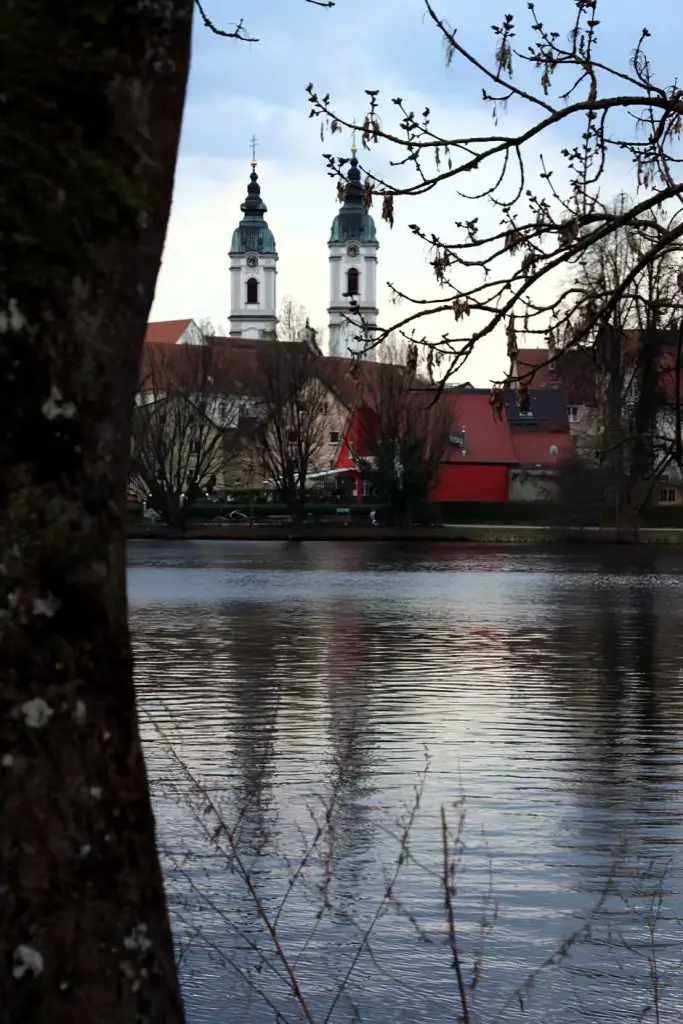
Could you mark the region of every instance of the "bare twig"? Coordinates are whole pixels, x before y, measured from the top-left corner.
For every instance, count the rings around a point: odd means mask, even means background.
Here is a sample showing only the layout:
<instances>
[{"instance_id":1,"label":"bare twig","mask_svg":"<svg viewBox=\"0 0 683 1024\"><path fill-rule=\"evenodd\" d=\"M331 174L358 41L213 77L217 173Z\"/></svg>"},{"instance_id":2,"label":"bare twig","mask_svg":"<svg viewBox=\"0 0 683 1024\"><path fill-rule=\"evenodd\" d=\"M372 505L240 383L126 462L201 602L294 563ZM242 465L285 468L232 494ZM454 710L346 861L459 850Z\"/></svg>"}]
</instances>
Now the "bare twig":
<instances>
[{"instance_id":1,"label":"bare twig","mask_svg":"<svg viewBox=\"0 0 683 1024\"><path fill-rule=\"evenodd\" d=\"M205 27L214 34L224 38L233 39L244 42L258 42L257 38L246 35L243 22L241 20L228 29L219 28L213 20L208 17L200 0L193 0Z\"/></svg>"},{"instance_id":2,"label":"bare twig","mask_svg":"<svg viewBox=\"0 0 683 1024\"><path fill-rule=\"evenodd\" d=\"M460 1003L462 1024L471 1024L471 1018L468 997L463 974L457 940L453 902L454 886L453 882L454 870L450 857L449 840L449 834L445 810L443 805L440 810L443 863L443 892L449 943L452 959L452 965L456 975Z\"/></svg>"}]
</instances>

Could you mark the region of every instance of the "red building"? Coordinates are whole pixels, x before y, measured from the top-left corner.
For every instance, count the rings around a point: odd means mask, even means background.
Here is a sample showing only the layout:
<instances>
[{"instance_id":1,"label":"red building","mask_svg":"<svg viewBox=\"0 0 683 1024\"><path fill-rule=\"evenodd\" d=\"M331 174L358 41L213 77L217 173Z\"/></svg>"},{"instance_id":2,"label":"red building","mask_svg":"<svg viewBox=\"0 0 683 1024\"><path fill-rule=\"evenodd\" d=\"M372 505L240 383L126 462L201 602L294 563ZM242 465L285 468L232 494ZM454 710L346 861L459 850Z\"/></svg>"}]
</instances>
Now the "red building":
<instances>
[{"instance_id":1,"label":"red building","mask_svg":"<svg viewBox=\"0 0 683 1024\"><path fill-rule=\"evenodd\" d=\"M513 477L516 495L523 500L543 495L543 487L532 488L528 482L556 476L560 465L574 454L569 435L564 396L553 388L550 398L545 390L539 389L533 394L529 410L522 413L517 410L517 394L510 391L500 415L493 415L489 390L449 388L437 398L438 408L445 409L451 423L449 439L429 499L435 502L504 502L510 499ZM352 480L352 493L360 501L363 483L356 459L371 455L366 439L372 436L373 424L377 414L370 404L360 402L352 412L335 468Z\"/></svg>"},{"instance_id":2,"label":"red building","mask_svg":"<svg viewBox=\"0 0 683 1024\"><path fill-rule=\"evenodd\" d=\"M515 465L517 458L508 421L504 413L499 417L493 414L488 390L445 391L443 398L451 407L455 438L461 439L461 444L448 444L430 499L436 502L503 502L508 500L510 468Z\"/></svg>"}]
</instances>

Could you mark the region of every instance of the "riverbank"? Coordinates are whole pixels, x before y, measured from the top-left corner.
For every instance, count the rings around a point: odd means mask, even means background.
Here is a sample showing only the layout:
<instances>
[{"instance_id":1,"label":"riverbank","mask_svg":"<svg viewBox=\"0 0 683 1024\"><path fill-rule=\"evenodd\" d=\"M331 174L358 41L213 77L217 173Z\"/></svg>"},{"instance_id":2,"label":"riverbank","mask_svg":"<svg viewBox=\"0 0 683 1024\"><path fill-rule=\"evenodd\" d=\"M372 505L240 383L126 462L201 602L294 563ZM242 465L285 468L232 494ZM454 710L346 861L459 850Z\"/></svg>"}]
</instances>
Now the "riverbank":
<instances>
[{"instance_id":1,"label":"riverbank","mask_svg":"<svg viewBox=\"0 0 683 1024\"><path fill-rule=\"evenodd\" d=\"M631 527L618 529L612 527L546 526L531 525L447 524L435 527L400 528L396 527L334 524L297 525L289 524L243 524L191 524L183 536L163 526L142 524L128 527L128 539L169 539L262 541L268 540L349 541L382 541L422 543L431 542L517 544L593 543L654 544L670 546L683 545L683 529L675 528Z\"/></svg>"}]
</instances>

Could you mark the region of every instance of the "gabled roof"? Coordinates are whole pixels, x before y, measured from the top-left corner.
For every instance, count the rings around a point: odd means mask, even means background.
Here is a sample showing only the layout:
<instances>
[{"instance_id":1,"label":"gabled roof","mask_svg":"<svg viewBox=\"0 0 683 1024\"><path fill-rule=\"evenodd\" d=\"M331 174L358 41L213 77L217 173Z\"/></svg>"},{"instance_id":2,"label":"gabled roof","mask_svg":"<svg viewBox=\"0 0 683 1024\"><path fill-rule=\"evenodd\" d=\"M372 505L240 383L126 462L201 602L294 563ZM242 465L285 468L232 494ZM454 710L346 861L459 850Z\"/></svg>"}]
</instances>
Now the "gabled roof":
<instances>
[{"instance_id":1,"label":"gabled roof","mask_svg":"<svg viewBox=\"0 0 683 1024\"><path fill-rule=\"evenodd\" d=\"M179 345L174 342L149 342L143 346L140 370L140 386L143 391L168 392L194 392L198 390L208 390L213 378L210 353L205 346Z\"/></svg>"},{"instance_id":2,"label":"gabled roof","mask_svg":"<svg viewBox=\"0 0 683 1024\"><path fill-rule=\"evenodd\" d=\"M443 460L448 463L463 463L514 464L518 460L513 446L510 426L505 415L500 418L495 417L490 401L490 391L482 389L452 390L446 389L439 400L449 409L455 437L462 433L463 439L462 448L450 443Z\"/></svg>"},{"instance_id":3,"label":"gabled roof","mask_svg":"<svg viewBox=\"0 0 683 1024\"><path fill-rule=\"evenodd\" d=\"M517 461L520 465L549 467L557 466L573 457L574 451L572 442L568 434L550 432L541 430L527 432L519 431L513 432L512 439Z\"/></svg>"},{"instance_id":4,"label":"gabled roof","mask_svg":"<svg viewBox=\"0 0 683 1024\"><path fill-rule=\"evenodd\" d=\"M531 465L555 466L573 456L573 446L568 432L551 430L544 428L529 431L513 430L504 412L502 418L495 416L491 404L489 390L448 388L439 394L438 389L426 387L410 391L409 400L424 403L433 400L438 411L443 411L450 425L450 435L453 440L447 447L441 461L446 464ZM359 403L349 426L349 434L358 435L358 418L373 414L367 405ZM442 416L436 415L436 421L440 421Z\"/></svg>"},{"instance_id":5,"label":"gabled roof","mask_svg":"<svg viewBox=\"0 0 683 1024\"><path fill-rule=\"evenodd\" d=\"M320 379L347 409L351 410L360 402L371 405L375 402L381 386L383 375L402 372L403 368L394 364L330 356L321 358L319 366Z\"/></svg>"},{"instance_id":6,"label":"gabled roof","mask_svg":"<svg viewBox=\"0 0 683 1024\"><path fill-rule=\"evenodd\" d=\"M592 406L596 404L596 362L592 352L584 349L571 349L559 352L551 363L552 356L548 348L522 348L517 354L515 375L520 378L525 377L529 389L542 388L563 388L568 405L585 405Z\"/></svg>"},{"instance_id":7,"label":"gabled roof","mask_svg":"<svg viewBox=\"0 0 683 1024\"><path fill-rule=\"evenodd\" d=\"M180 339L189 326L193 323L192 319L186 319L182 320L173 320L152 322L148 323L144 339L145 343L149 343L176 344Z\"/></svg>"}]
</instances>

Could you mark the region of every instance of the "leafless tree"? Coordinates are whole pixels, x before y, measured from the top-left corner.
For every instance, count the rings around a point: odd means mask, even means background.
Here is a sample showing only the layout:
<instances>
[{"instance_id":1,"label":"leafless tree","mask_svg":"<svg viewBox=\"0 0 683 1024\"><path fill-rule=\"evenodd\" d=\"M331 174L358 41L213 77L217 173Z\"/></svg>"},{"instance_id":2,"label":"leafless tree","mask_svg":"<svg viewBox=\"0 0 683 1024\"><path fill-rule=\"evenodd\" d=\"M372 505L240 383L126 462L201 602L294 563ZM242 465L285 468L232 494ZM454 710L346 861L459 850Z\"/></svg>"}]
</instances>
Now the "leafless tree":
<instances>
[{"instance_id":1,"label":"leafless tree","mask_svg":"<svg viewBox=\"0 0 683 1024\"><path fill-rule=\"evenodd\" d=\"M228 393L232 389L229 373L224 365L217 367L212 348L208 345L146 345L144 353L142 378L134 412L130 488L132 493L151 507L167 525L183 528L194 502L203 495L214 490L225 469L239 454L240 437L238 429L239 396Z\"/></svg>"},{"instance_id":2,"label":"leafless tree","mask_svg":"<svg viewBox=\"0 0 683 1024\"><path fill-rule=\"evenodd\" d=\"M366 167L365 202L380 198L383 219L393 225L396 207L442 186L456 190L462 217L445 236L417 223L409 225L415 236L429 246L436 286L434 295L413 295L392 284L393 297L412 306L408 313L374 337L377 345L392 328L431 348L444 376L456 372L482 338L519 324L529 334L559 333L575 322L582 295L574 282L562 282L568 266L627 225L643 231L643 248L616 289L598 296L581 326L584 335L607 321L642 272L683 238L683 220L676 218L683 196L679 143L683 114L683 90L674 82L659 81L647 54L648 29L644 29L621 67L604 62L599 46L600 0L565 0L552 15L553 25L541 19L534 3L525 4L522 20L509 13L494 25L491 55L477 53L466 45L465 33L446 21L435 0L422 0L424 12L445 45L447 64L464 68L479 80L481 101L493 112L492 131L459 136L440 130L430 108L416 114L400 96L392 99L397 121L393 125L376 89L366 89L367 110L340 112L329 97L308 86L311 115L320 118L322 134L351 128L359 113L365 151L385 142L392 150L393 180L376 168ZM621 212L601 205L599 191L614 156L632 158L638 201ZM448 315L454 324L437 340L430 340L423 325L435 313ZM342 176L344 160L327 153L329 173ZM522 127L506 132L500 122L508 109Z\"/></svg>"},{"instance_id":3,"label":"leafless tree","mask_svg":"<svg viewBox=\"0 0 683 1024\"><path fill-rule=\"evenodd\" d=\"M284 342L294 342L300 340L300 333L308 323L308 314L306 308L290 297L286 297L281 304L278 321L278 340Z\"/></svg>"},{"instance_id":4,"label":"leafless tree","mask_svg":"<svg viewBox=\"0 0 683 1024\"><path fill-rule=\"evenodd\" d=\"M417 506L426 500L435 483L453 426L450 397L437 389L418 384L410 367L382 363L372 375L365 375L360 406L356 413L358 432L353 455L354 461L371 485L377 498L390 504L394 515L401 524L410 525Z\"/></svg>"},{"instance_id":5,"label":"leafless tree","mask_svg":"<svg viewBox=\"0 0 683 1024\"><path fill-rule=\"evenodd\" d=\"M636 275L613 308L609 322L585 331L584 323L592 321L595 304L619 289L621 282L630 276L644 250L656 241L655 233L648 226L627 225L609 235L579 257L575 270L576 297L572 321L566 325L563 337L559 339L560 349L577 344L591 353L595 365L600 417L600 456L611 477L619 501L648 477L655 479L672 461L681 466L680 422L673 393L680 388L680 328L683 300L677 283L681 245L674 244L644 266ZM634 204L623 194L609 208L620 218ZM653 217L659 226L665 226L661 210L654 210Z\"/></svg>"},{"instance_id":6,"label":"leafless tree","mask_svg":"<svg viewBox=\"0 0 683 1024\"><path fill-rule=\"evenodd\" d=\"M259 427L256 433L256 442L266 476L270 478L294 517L299 518L304 508L308 474L325 445L326 437L325 431L329 394L319 375L319 357L304 344L275 342L261 347L258 356L259 386L260 394Z\"/></svg>"},{"instance_id":7,"label":"leafless tree","mask_svg":"<svg viewBox=\"0 0 683 1024\"><path fill-rule=\"evenodd\" d=\"M183 1018L147 781L138 732L126 603L124 514L129 465L131 423L143 338L155 287L168 220L191 48L193 0L147 0L143 3L79 0L58 7L47 0L26 0L0 9L2 200L0 204L0 373L2 377L2 501L0 505L0 678L0 892L0 1005L7 1024L95 1024L124 1024L143 1019L153 1024L179 1024Z\"/></svg>"},{"instance_id":8,"label":"leafless tree","mask_svg":"<svg viewBox=\"0 0 683 1024\"><path fill-rule=\"evenodd\" d=\"M321 354L322 332L311 327L309 315L305 306L298 303L291 297L286 297L281 304L277 332L278 340L282 342L296 342L305 341L314 352Z\"/></svg>"},{"instance_id":9,"label":"leafless tree","mask_svg":"<svg viewBox=\"0 0 683 1024\"><path fill-rule=\"evenodd\" d=\"M214 337L225 337L227 332L225 326L220 323L215 325L211 318L206 317L201 319L197 322L200 330L204 338L208 340Z\"/></svg>"}]
</instances>

